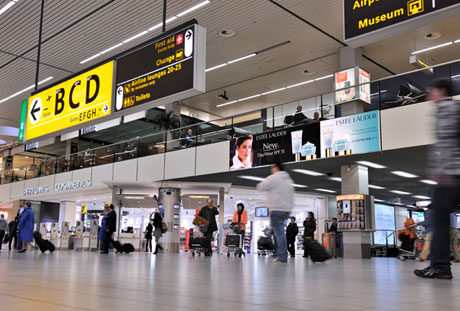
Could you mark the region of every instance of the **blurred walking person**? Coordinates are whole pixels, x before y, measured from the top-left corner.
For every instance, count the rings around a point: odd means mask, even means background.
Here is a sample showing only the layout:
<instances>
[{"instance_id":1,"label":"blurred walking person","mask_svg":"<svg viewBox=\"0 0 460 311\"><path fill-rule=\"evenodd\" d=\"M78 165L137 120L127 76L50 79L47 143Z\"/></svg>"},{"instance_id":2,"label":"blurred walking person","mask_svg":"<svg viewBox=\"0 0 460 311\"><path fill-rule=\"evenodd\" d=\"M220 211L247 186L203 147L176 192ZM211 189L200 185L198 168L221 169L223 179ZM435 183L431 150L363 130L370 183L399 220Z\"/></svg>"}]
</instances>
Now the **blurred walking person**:
<instances>
[{"instance_id":1,"label":"blurred walking person","mask_svg":"<svg viewBox=\"0 0 460 311\"><path fill-rule=\"evenodd\" d=\"M22 248L17 252L22 253L26 252L28 248L31 249L34 247L32 243L33 241L34 219L34 213L31 208L31 202L27 201L19 222L18 226L19 230L19 238L22 243Z\"/></svg>"},{"instance_id":2,"label":"blurred walking person","mask_svg":"<svg viewBox=\"0 0 460 311\"><path fill-rule=\"evenodd\" d=\"M13 249L15 249L17 245L18 241L17 240L17 230L19 221L19 217L17 215L8 225L9 238L8 247L9 251L11 251L13 244Z\"/></svg>"},{"instance_id":3,"label":"blurred walking person","mask_svg":"<svg viewBox=\"0 0 460 311\"><path fill-rule=\"evenodd\" d=\"M145 234L146 242L146 252L152 252L152 239L153 227L151 222L150 221L146 228Z\"/></svg>"},{"instance_id":4,"label":"blurred walking person","mask_svg":"<svg viewBox=\"0 0 460 311\"><path fill-rule=\"evenodd\" d=\"M457 216L455 213L451 213L450 216L450 237L451 245L453 260L455 262L460 262L460 256L458 242L458 225Z\"/></svg>"},{"instance_id":5,"label":"blurred walking person","mask_svg":"<svg viewBox=\"0 0 460 311\"><path fill-rule=\"evenodd\" d=\"M1 214L0 217L0 250L1 250L3 243L4 238L6 233L7 233L8 225L7 221L5 219L3 214Z\"/></svg>"},{"instance_id":6,"label":"blurred walking person","mask_svg":"<svg viewBox=\"0 0 460 311\"><path fill-rule=\"evenodd\" d=\"M110 203L106 203L104 207L107 208L108 212L106 214L105 228L103 232L102 249L100 253L101 254L108 254L109 252L109 244L114 242L113 238L112 237L113 233L116 232L116 225L117 221L116 218L117 218L114 205Z\"/></svg>"},{"instance_id":7,"label":"blurred walking person","mask_svg":"<svg viewBox=\"0 0 460 311\"><path fill-rule=\"evenodd\" d=\"M460 146L459 142L460 124L460 105L451 99L453 94L450 82L446 80L438 80L429 88L428 99L434 102L437 110L436 113L435 136L438 140L431 149L429 154L428 165L428 174L432 180L436 181L437 185L433 187L432 196L434 230L433 235L431 249L431 261L430 266L424 269L414 271L416 276L424 278L453 279L450 264L450 215L460 202L460 191L458 191L460 184Z\"/></svg>"},{"instance_id":8,"label":"blurred walking person","mask_svg":"<svg viewBox=\"0 0 460 311\"><path fill-rule=\"evenodd\" d=\"M156 210L154 215L153 224L154 229L155 227L153 234L155 238L155 245L156 243L155 251L152 253L156 255L161 250L163 250L163 246L161 245L160 240L163 234L162 225L163 227L163 219L160 214L158 210Z\"/></svg>"},{"instance_id":9,"label":"blurred walking person","mask_svg":"<svg viewBox=\"0 0 460 311\"><path fill-rule=\"evenodd\" d=\"M298 227L296 223L296 218L294 217L290 217L290 222L288 226L287 225L286 233L287 245L288 251L291 256L291 257L295 257L295 241L299 231Z\"/></svg>"},{"instance_id":10,"label":"blurred walking person","mask_svg":"<svg viewBox=\"0 0 460 311\"><path fill-rule=\"evenodd\" d=\"M314 240L314 235L317 228L316 227L316 220L314 216L314 213L310 211L309 213L308 211L307 217L303 223L304 229L304 241L310 241L310 242ZM308 259L308 251L307 246L306 248L304 244L304 253L303 257Z\"/></svg>"},{"instance_id":11,"label":"blurred walking person","mask_svg":"<svg viewBox=\"0 0 460 311\"><path fill-rule=\"evenodd\" d=\"M271 168L271 175L257 185L257 189L263 191L268 191L268 203L270 211L270 220L276 242L276 249L274 250L277 257L274 261L279 262L286 263L288 257L286 236L284 228L284 223L288 218L293 205L293 198L294 194L293 185L293 181L288 173L284 171L284 168L281 162L277 161Z\"/></svg>"},{"instance_id":12,"label":"blurred walking person","mask_svg":"<svg viewBox=\"0 0 460 311\"><path fill-rule=\"evenodd\" d=\"M425 227L426 234L422 252L420 253L419 257L420 261L424 261L425 260L430 256L431 244L433 233L433 213L432 206L431 203L428 207L428 211L425 215L425 220L417 224Z\"/></svg>"}]
</instances>

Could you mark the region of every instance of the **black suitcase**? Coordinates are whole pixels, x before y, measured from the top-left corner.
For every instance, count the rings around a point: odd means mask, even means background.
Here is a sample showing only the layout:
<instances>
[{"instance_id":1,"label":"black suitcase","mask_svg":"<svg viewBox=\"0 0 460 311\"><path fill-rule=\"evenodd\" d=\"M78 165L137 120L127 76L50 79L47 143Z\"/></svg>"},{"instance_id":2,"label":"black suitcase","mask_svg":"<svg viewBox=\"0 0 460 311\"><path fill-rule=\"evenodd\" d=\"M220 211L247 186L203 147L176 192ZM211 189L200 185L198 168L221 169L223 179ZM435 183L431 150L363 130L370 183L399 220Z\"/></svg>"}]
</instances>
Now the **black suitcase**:
<instances>
[{"instance_id":1,"label":"black suitcase","mask_svg":"<svg viewBox=\"0 0 460 311\"><path fill-rule=\"evenodd\" d=\"M308 254L313 262L323 262L331 258L331 257L324 248L323 246L322 246L318 243L316 241L304 240L304 247L306 251L306 254Z\"/></svg>"},{"instance_id":2,"label":"black suitcase","mask_svg":"<svg viewBox=\"0 0 460 311\"><path fill-rule=\"evenodd\" d=\"M122 248L123 252L128 253L134 252L134 246L130 243L127 243L123 244Z\"/></svg>"},{"instance_id":3,"label":"black suitcase","mask_svg":"<svg viewBox=\"0 0 460 311\"><path fill-rule=\"evenodd\" d=\"M240 247L240 235L227 235L226 238L225 242L225 246L230 247Z\"/></svg>"},{"instance_id":4,"label":"black suitcase","mask_svg":"<svg viewBox=\"0 0 460 311\"><path fill-rule=\"evenodd\" d=\"M48 251L49 250L52 254L55 250L55 246L51 241L47 240L43 240L43 242L44 244Z\"/></svg>"},{"instance_id":5,"label":"black suitcase","mask_svg":"<svg viewBox=\"0 0 460 311\"><path fill-rule=\"evenodd\" d=\"M41 252L44 253L47 251L54 252L55 248L54 244L48 240L44 240L40 232L36 231L33 235L35 241Z\"/></svg>"},{"instance_id":6,"label":"black suitcase","mask_svg":"<svg viewBox=\"0 0 460 311\"><path fill-rule=\"evenodd\" d=\"M258 248L260 249L269 250L273 250L274 248L273 242L271 238L269 237L263 237L258 240Z\"/></svg>"},{"instance_id":7,"label":"black suitcase","mask_svg":"<svg viewBox=\"0 0 460 311\"><path fill-rule=\"evenodd\" d=\"M190 248L193 248L192 244L193 245L199 245L204 248L206 249L210 249L211 247L211 243L210 239L204 238L206 237L203 237L199 238L190 238L189 245Z\"/></svg>"},{"instance_id":8,"label":"black suitcase","mask_svg":"<svg viewBox=\"0 0 460 311\"><path fill-rule=\"evenodd\" d=\"M118 241L113 241L112 243L113 247L117 252L122 253L123 253L123 248L120 242Z\"/></svg>"}]
</instances>

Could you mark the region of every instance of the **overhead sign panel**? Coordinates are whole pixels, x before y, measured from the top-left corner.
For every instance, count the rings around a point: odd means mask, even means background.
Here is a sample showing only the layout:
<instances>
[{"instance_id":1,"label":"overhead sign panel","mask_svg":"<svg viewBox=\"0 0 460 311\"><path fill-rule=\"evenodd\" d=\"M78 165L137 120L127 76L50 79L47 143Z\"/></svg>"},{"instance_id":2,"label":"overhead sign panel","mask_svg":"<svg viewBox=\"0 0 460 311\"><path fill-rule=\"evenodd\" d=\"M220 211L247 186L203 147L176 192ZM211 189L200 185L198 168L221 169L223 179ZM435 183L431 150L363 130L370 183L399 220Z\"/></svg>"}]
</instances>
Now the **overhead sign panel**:
<instances>
[{"instance_id":1,"label":"overhead sign panel","mask_svg":"<svg viewBox=\"0 0 460 311\"><path fill-rule=\"evenodd\" d=\"M113 80L114 62L109 62L54 86L30 97L28 101L26 132L26 140L32 139L64 129L91 121L109 115L111 111L111 104L113 89Z\"/></svg>"},{"instance_id":2,"label":"overhead sign panel","mask_svg":"<svg viewBox=\"0 0 460 311\"><path fill-rule=\"evenodd\" d=\"M355 46L363 45L389 37L403 33L412 29L444 19L455 16L460 9L459 0L344 0L344 33L345 41ZM455 10L451 9L455 6Z\"/></svg>"},{"instance_id":3,"label":"overhead sign panel","mask_svg":"<svg viewBox=\"0 0 460 311\"><path fill-rule=\"evenodd\" d=\"M130 109L130 114L137 106L144 105L141 109L149 108L164 103L183 99L205 91L205 29L197 25L191 25L175 32L117 60L116 77L116 88L114 112Z\"/></svg>"}]
</instances>

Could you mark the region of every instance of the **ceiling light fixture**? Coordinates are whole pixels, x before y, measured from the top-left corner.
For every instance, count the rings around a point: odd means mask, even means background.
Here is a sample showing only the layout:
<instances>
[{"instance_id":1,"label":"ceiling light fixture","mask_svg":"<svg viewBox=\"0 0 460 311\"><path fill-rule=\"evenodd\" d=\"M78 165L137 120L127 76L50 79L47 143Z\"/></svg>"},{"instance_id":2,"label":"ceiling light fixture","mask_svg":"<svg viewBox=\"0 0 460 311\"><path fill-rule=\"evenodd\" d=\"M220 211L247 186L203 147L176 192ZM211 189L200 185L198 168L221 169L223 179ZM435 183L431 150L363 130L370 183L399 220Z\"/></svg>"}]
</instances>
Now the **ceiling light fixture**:
<instances>
[{"instance_id":1,"label":"ceiling light fixture","mask_svg":"<svg viewBox=\"0 0 460 311\"><path fill-rule=\"evenodd\" d=\"M239 176L239 178L250 180L255 181L261 181L265 180L264 178L253 176Z\"/></svg>"},{"instance_id":2,"label":"ceiling light fixture","mask_svg":"<svg viewBox=\"0 0 460 311\"><path fill-rule=\"evenodd\" d=\"M256 53L251 53L251 54L241 57L237 59L226 62L229 64L232 64L246 59L256 56Z\"/></svg>"},{"instance_id":3,"label":"ceiling light fixture","mask_svg":"<svg viewBox=\"0 0 460 311\"><path fill-rule=\"evenodd\" d=\"M401 195L410 195L411 193L403 191L397 190L390 190L390 192Z\"/></svg>"},{"instance_id":4,"label":"ceiling light fixture","mask_svg":"<svg viewBox=\"0 0 460 311\"><path fill-rule=\"evenodd\" d=\"M313 176L321 176L325 174L314 171L302 169L296 169L292 170L292 171L303 174Z\"/></svg>"},{"instance_id":5,"label":"ceiling light fixture","mask_svg":"<svg viewBox=\"0 0 460 311\"><path fill-rule=\"evenodd\" d=\"M18 0L13 0L9 2L1 9L0 10L0 15L7 11L7 10L15 4L16 4Z\"/></svg>"},{"instance_id":6,"label":"ceiling light fixture","mask_svg":"<svg viewBox=\"0 0 460 311\"><path fill-rule=\"evenodd\" d=\"M106 49L102 52L100 52L80 62L80 64L83 64L98 57L107 52L117 48L129 42L134 40L162 27L164 23L158 23L152 27L137 34L127 39L126 39L110 48ZM207 0L202 2L175 15L166 20L165 23L167 24L177 19L198 9L210 3L212 1Z\"/></svg>"},{"instance_id":7,"label":"ceiling light fixture","mask_svg":"<svg viewBox=\"0 0 460 311\"><path fill-rule=\"evenodd\" d=\"M229 64L226 63L222 64L206 69L205 72L207 72L223 67L228 65Z\"/></svg>"},{"instance_id":8,"label":"ceiling light fixture","mask_svg":"<svg viewBox=\"0 0 460 311\"><path fill-rule=\"evenodd\" d=\"M333 77L333 75L329 75L327 76L321 77L317 79L307 81L293 85L285 87L280 88L272 91L268 91L264 93L258 94L241 99L237 100L236 100L232 102L221 104L216 105L217 108L232 104L238 102L239 102L266 95L272 93L285 90L289 88L295 87L298 86L316 81L324 79Z\"/></svg>"},{"instance_id":9,"label":"ceiling light fixture","mask_svg":"<svg viewBox=\"0 0 460 311\"><path fill-rule=\"evenodd\" d=\"M392 174L394 174L401 177L408 178L415 178L420 177L414 174L402 171L392 171Z\"/></svg>"},{"instance_id":10,"label":"ceiling light fixture","mask_svg":"<svg viewBox=\"0 0 460 311\"><path fill-rule=\"evenodd\" d=\"M376 163L375 163L368 161L356 161L356 163L370 167L378 169L382 169L387 167Z\"/></svg>"},{"instance_id":11,"label":"ceiling light fixture","mask_svg":"<svg viewBox=\"0 0 460 311\"><path fill-rule=\"evenodd\" d=\"M299 188L306 188L309 186L298 184L294 184L296 183L292 184L292 186Z\"/></svg>"},{"instance_id":12,"label":"ceiling light fixture","mask_svg":"<svg viewBox=\"0 0 460 311\"><path fill-rule=\"evenodd\" d=\"M414 195L416 196L412 196L415 198L425 200L430 200L431 198L426 196L418 195Z\"/></svg>"},{"instance_id":13,"label":"ceiling light fixture","mask_svg":"<svg viewBox=\"0 0 460 311\"><path fill-rule=\"evenodd\" d=\"M8 100L21 94L31 90L34 89L35 85L35 84L13 94L8 97L1 100L0 99L0 103L2 103ZM40 85L52 79L53 79L53 77L49 77L45 79L38 82L38 85Z\"/></svg>"},{"instance_id":14,"label":"ceiling light fixture","mask_svg":"<svg viewBox=\"0 0 460 311\"><path fill-rule=\"evenodd\" d=\"M342 182L342 179L339 177L331 177L328 179L334 181L338 182Z\"/></svg>"},{"instance_id":15,"label":"ceiling light fixture","mask_svg":"<svg viewBox=\"0 0 460 311\"><path fill-rule=\"evenodd\" d=\"M386 202L383 200L375 198L374 201L377 202Z\"/></svg>"},{"instance_id":16,"label":"ceiling light fixture","mask_svg":"<svg viewBox=\"0 0 460 311\"><path fill-rule=\"evenodd\" d=\"M438 45L427 48L420 50L412 52L411 55L415 55L421 53L436 49L451 45L455 43L456 43L460 42L460 40L455 40L457 41L452 41L448 42Z\"/></svg>"},{"instance_id":17,"label":"ceiling light fixture","mask_svg":"<svg viewBox=\"0 0 460 311\"><path fill-rule=\"evenodd\" d=\"M435 181L431 180L426 179L428 180L421 180L420 182L431 185L435 185L439 184Z\"/></svg>"},{"instance_id":18,"label":"ceiling light fixture","mask_svg":"<svg viewBox=\"0 0 460 311\"><path fill-rule=\"evenodd\" d=\"M337 192L332 190L326 189L318 188L314 190L328 193L335 193Z\"/></svg>"},{"instance_id":19,"label":"ceiling light fixture","mask_svg":"<svg viewBox=\"0 0 460 311\"><path fill-rule=\"evenodd\" d=\"M368 187L372 189L374 189L381 190L386 188L380 186L374 185L370 185L369 183Z\"/></svg>"}]
</instances>

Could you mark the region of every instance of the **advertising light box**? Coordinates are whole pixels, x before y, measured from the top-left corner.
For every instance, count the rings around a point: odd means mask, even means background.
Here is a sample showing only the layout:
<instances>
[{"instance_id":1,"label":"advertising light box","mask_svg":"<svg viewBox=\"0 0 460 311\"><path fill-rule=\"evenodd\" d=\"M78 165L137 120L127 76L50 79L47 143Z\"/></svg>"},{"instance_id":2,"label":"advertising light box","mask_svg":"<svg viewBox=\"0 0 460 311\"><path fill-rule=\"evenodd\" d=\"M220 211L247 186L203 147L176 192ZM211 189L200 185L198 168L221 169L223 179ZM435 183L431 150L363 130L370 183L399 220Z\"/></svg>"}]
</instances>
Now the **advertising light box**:
<instances>
[{"instance_id":1,"label":"advertising light box","mask_svg":"<svg viewBox=\"0 0 460 311\"><path fill-rule=\"evenodd\" d=\"M441 20L456 16L455 10L460 10L459 0L344 0L343 4L344 18L344 37L346 42L351 43L356 42L355 46L359 46L376 41L395 35ZM381 37L374 36L377 32L382 33Z\"/></svg>"},{"instance_id":2,"label":"advertising light box","mask_svg":"<svg viewBox=\"0 0 460 311\"><path fill-rule=\"evenodd\" d=\"M380 151L379 111L371 111L369 112L323 121L320 122L321 144L321 157L330 157L363 153L369 152Z\"/></svg>"},{"instance_id":3,"label":"advertising light box","mask_svg":"<svg viewBox=\"0 0 460 311\"><path fill-rule=\"evenodd\" d=\"M389 230L394 231L396 227L395 216L395 211L394 206L385 205L379 204L374 204L375 230ZM382 231L378 231L374 233L374 244L385 245L386 243L386 238L391 232ZM388 238L388 244L394 244L394 234Z\"/></svg>"},{"instance_id":4,"label":"advertising light box","mask_svg":"<svg viewBox=\"0 0 460 311\"><path fill-rule=\"evenodd\" d=\"M136 107L143 105L139 110L147 109L161 104L179 100L204 92L205 88L205 29L197 25L191 25L153 42L127 55L117 59L115 100L114 113L129 109L131 114Z\"/></svg>"},{"instance_id":5,"label":"advertising light box","mask_svg":"<svg viewBox=\"0 0 460 311\"><path fill-rule=\"evenodd\" d=\"M25 134L26 140L32 139L91 121L111 114L111 107L114 63L110 62L74 77L38 93L30 97L28 101L26 128Z\"/></svg>"},{"instance_id":6,"label":"advertising light box","mask_svg":"<svg viewBox=\"0 0 460 311\"><path fill-rule=\"evenodd\" d=\"M336 91L335 94L335 104L342 104L356 100L360 100L366 103L370 104L370 73L358 67L354 67L346 70L342 70L335 73L335 84L334 86Z\"/></svg>"},{"instance_id":7,"label":"advertising light box","mask_svg":"<svg viewBox=\"0 0 460 311\"><path fill-rule=\"evenodd\" d=\"M320 146L319 121L318 123L308 124L300 127L296 127L260 134L237 137L230 142L230 170L235 170L273 164L278 159L282 162L288 162L304 160L309 160L319 158L320 152L319 148Z\"/></svg>"}]
</instances>

